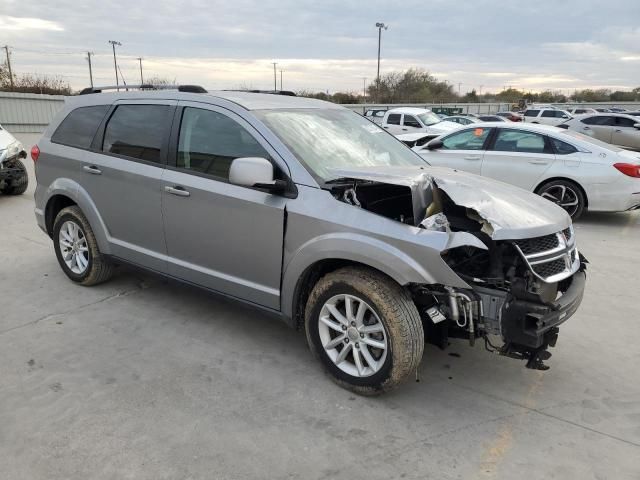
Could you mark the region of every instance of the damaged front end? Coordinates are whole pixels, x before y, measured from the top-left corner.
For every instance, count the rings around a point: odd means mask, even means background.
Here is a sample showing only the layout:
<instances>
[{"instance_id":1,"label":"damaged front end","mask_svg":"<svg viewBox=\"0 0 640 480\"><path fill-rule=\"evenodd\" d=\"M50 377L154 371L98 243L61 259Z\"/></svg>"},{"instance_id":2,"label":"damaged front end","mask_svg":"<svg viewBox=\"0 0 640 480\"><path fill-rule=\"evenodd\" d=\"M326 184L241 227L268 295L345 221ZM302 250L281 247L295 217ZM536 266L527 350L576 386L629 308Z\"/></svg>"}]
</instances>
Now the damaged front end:
<instances>
[{"instance_id":1,"label":"damaged front end","mask_svg":"<svg viewBox=\"0 0 640 480\"><path fill-rule=\"evenodd\" d=\"M477 339L483 339L488 350L506 356L526 360L528 368L547 369L544 361L551 356L547 348L555 346L560 325L575 313L582 300L586 278L586 260L578 251L570 219L563 210L537 196L508 185L452 170L428 168L396 169L377 168L360 171L344 171L336 172L345 180L332 187L333 194L340 200L426 231L449 232L452 241L440 253L446 263L468 286L461 288L438 284L410 285L414 300L423 318L427 340L443 348L447 346L450 338L465 338L473 345ZM501 337L501 346L494 346L490 336ZM466 241L460 242L459 232L467 233Z\"/></svg>"}]
</instances>

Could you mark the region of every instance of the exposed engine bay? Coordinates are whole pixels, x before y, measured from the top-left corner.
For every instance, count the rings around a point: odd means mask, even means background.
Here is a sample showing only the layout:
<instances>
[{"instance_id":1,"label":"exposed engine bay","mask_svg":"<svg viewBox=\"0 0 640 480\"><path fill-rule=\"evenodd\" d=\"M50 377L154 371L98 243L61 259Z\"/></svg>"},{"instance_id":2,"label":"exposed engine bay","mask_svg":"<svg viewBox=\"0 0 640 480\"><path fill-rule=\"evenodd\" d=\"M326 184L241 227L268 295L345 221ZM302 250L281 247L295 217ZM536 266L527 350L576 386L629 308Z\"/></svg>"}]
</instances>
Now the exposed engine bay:
<instances>
[{"instance_id":1,"label":"exposed engine bay","mask_svg":"<svg viewBox=\"0 0 640 480\"><path fill-rule=\"evenodd\" d=\"M511 357L526 360L528 368L547 369L544 361L551 356L547 348L555 346L560 325L576 311L581 302L585 281L586 260L578 252L571 223L547 234L530 238L515 230L510 232L506 221L497 220L500 206L474 195L465 185L452 187L452 179L420 174L409 182L398 177L372 174L355 176L346 176L331 186L331 191L336 199L411 226L439 232L467 232L477 241L443 250L440 254L446 263L470 287L462 289L443 285L410 285L414 300L423 318L426 340L443 348L449 344L449 338L465 338L472 346L477 339L482 339L488 351ZM499 336L503 344L495 347L489 336Z\"/></svg>"}]
</instances>

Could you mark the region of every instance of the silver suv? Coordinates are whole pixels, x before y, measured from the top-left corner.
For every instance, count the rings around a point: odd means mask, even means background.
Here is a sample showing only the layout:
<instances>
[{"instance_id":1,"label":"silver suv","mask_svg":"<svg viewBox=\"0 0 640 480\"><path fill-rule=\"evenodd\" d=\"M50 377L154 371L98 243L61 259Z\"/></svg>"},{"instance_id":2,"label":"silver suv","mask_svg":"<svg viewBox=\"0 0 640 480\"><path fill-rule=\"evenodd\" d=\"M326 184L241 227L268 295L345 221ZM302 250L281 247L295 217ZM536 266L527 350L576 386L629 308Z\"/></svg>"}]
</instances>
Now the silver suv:
<instances>
[{"instance_id":1,"label":"silver suv","mask_svg":"<svg viewBox=\"0 0 640 480\"><path fill-rule=\"evenodd\" d=\"M291 326L305 330L310 349L337 383L362 395L388 391L418 371L425 340L446 348L449 338L484 341L490 351L525 360L530 368L546 369L547 347L555 345L559 325L573 315L583 298L585 261L578 252L570 219L565 211L542 198L508 185L454 170L433 167L387 132L358 114L331 103L282 95L226 91L209 93L190 87L168 90L86 94L71 98L32 151L37 175L36 216L39 227L52 238L60 267L74 283L93 286L110 278L115 263L132 264L217 292L278 315Z\"/></svg>"}]
</instances>

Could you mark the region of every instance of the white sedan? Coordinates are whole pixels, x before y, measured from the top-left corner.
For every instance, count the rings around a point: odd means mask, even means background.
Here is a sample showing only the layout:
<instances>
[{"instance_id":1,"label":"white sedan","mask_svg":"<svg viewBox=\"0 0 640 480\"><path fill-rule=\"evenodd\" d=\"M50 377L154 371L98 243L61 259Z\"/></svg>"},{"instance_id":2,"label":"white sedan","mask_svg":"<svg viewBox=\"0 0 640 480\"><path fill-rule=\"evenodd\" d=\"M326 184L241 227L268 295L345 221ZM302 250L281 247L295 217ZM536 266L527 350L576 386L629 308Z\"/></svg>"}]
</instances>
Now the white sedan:
<instances>
[{"instance_id":1,"label":"white sedan","mask_svg":"<svg viewBox=\"0 0 640 480\"><path fill-rule=\"evenodd\" d=\"M505 123L475 123L449 134L441 136L422 146L412 148L432 165L446 166L493 178L535 192L561 206L576 220L587 208L591 211L624 211L640 208L640 154L621 149L573 131L545 125Z\"/></svg>"}]
</instances>

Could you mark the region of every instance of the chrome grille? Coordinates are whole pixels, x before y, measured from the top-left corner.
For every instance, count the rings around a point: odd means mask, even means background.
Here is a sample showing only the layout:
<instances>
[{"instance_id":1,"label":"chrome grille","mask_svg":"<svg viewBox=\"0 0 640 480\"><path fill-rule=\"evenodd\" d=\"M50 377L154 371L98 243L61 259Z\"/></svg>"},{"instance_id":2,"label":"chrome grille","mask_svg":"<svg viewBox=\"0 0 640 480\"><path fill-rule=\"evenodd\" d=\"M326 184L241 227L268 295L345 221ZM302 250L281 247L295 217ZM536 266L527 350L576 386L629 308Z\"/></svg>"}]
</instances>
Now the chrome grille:
<instances>
[{"instance_id":1,"label":"chrome grille","mask_svg":"<svg viewBox=\"0 0 640 480\"><path fill-rule=\"evenodd\" d=\"M566 269L566 263L563 257L549 262L533 265L533 271L540 276L544 278L548 278L561 273Z\"/></svg>"},{"instance_id":2,"label":"chrome grille","mask_svg":"<svg viewBox=\"0 0 640 480\"><path fill-rule=\"evenodd\" d=\"M570 227L558 233L527 239L512 241L532 272L543 281L551 283L565 279L577 271L580 263L574 238L573 229Z\"/></svg>"},{"instance_id":3,"label":"chrome grille","mask_svg":"<svg viewBox=\"0 0 640 480\"><path fill-rule=\"evenodd\" d=\"M523 254L528 255L555 249L559 245L558 234L552 234L545 236L522 240L519 240L515 242L519 247Z\"/></svg>"}]
</instances>

